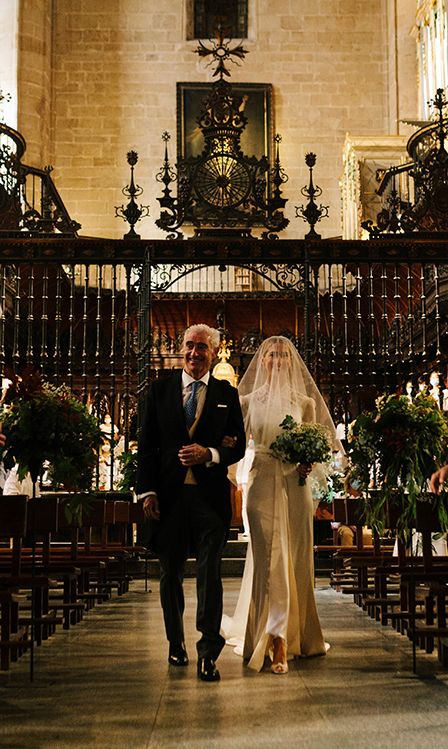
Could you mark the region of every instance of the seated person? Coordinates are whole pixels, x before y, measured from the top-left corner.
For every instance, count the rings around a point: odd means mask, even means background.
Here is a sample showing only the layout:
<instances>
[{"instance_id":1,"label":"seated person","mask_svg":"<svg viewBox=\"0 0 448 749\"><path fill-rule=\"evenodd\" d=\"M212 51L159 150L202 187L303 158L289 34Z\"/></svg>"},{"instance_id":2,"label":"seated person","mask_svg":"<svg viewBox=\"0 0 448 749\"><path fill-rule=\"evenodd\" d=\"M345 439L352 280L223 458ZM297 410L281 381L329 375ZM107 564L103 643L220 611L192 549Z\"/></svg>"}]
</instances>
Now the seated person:
<instances>
[{"instance_id":1,"label":"seated person","mask_svg":"<svg viewBox=\"0 0 448 749\"><path fill-rule=\"evenodd\" d=\"M353 546L355 543L356 526L349 526L343 523L339 522L331 522L331 527L333 531L336 531L336 542L338 546Z\"/></svg>"},{"instance_id":2,"label":"seated person","mask_svg":"<svg viewBox=\"0 0 448 749\"><path fill-rule=\"evenodd\" d=\"M337 530L337 545L344 546L352 546L356 544L356 534L357 530L356 526L351 525L351 526L341 523L336 522L332 522L331 527L332 525L333 530ZM366 527L362 527L362 537L363 545L372 545L372 530Z\"/></svg>"}]
</instances>

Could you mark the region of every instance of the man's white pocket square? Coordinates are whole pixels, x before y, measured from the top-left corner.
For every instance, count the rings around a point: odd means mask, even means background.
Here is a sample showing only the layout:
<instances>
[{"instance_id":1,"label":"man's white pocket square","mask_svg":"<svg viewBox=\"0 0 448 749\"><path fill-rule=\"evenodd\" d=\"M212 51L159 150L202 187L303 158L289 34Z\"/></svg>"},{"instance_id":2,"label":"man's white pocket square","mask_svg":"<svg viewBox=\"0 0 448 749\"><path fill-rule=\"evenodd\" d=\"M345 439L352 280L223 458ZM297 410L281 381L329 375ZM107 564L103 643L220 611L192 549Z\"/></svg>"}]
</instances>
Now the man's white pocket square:
<instances>
[{"instance_id":1,"label":"man's white pocket square","mask_svg":"<svg viewBox=\"0 0 448 749\"><path fill-rule=\"evenodd\" d=\"M227 404L219 404L218 402L217 407L220 408L226 408L228 407Z\"/></svg>"}]
</instances>

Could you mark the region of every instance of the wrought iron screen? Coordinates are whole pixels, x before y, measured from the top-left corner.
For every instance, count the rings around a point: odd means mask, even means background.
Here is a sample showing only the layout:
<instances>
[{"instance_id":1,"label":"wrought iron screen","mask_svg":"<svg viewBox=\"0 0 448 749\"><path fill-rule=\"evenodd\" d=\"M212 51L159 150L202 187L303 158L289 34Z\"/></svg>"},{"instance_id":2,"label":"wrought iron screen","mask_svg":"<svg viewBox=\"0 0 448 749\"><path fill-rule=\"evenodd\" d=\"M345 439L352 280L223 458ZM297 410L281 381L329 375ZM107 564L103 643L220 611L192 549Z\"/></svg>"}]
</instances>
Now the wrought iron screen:
<instances>
[{"instance_id":1,"label":"wrought iron screen","mask_svg":"<svg viewBox=\"0 0 448 749\"><path fill-rule=\"evenodd\" d=\"M310 367L336 418L343 409L355 415L381 392L403 390L410 381L415 392L434 370L440 374L439 403L443 403L448 357L448 272L444 242L369 242L243 241L210 243L203 240L141 242L137 240L77 240L0 239L0 373L4 378L29 366L38 367L50 382L67 384L88 403L101 422L109 414L126 447L136 435L137 405L153 378L162 376L181 363L180 342L185 325L202 321L223 329L232 344L232 362L240 376L262 338L274 333L289 335ZM235 282L240 271L260 280L248 291L215 286L218 280ZM195 290L194 275L213 278L213 284ZM114 480L113 453L109 481L111 489ZM187 282L191 285L181 290L175 286Z\"/></svg>"}]
</instances>

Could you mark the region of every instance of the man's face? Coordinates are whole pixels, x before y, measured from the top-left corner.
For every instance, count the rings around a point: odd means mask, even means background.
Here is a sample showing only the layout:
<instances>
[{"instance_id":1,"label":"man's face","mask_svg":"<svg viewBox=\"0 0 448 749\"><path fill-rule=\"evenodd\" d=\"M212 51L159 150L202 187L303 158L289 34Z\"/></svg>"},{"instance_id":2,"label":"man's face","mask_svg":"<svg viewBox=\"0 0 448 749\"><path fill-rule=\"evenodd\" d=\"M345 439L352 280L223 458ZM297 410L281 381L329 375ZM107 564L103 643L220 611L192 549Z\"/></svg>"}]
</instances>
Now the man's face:
<instances>
[{"instance_id":1,"label":"man's face","mask_svg":"<svg viewBox=\"0 0 448 749\"><path fill-rule=\"evenodd\" d=\"M189 375L195 379L200 379L210 370L211 364L216 352L211 346L210 340L205 331L196 331L188 334L184 339L183 347L184 369Z\"/></svg>"}]
</instances>

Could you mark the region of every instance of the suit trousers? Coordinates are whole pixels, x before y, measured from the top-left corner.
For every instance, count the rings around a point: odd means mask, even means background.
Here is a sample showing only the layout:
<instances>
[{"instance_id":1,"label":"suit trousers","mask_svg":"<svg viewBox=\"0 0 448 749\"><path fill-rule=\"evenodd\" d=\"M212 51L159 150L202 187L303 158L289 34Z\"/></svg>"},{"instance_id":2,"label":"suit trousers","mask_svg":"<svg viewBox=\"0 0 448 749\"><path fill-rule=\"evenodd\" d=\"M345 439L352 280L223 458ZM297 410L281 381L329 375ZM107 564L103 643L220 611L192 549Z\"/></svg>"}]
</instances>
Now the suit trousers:
<instances>
[{"instance_id":1,"label":"suit trousers","mask_svg":"<svg viewBox=\"0 0 448 749\"><path fill-rule=\"evenodd\" d=\"M157 546L161 569L160 586L160 593L167 638L173 645L184 641L183 615L184 611L184 601L183 584L185 564L191 550L196 551L197 602L196 628L202 634L197 644L198 657L210 657L216 660L226 641L220 634L223 603L223 592L221 576L221 558L227 535L227 526L212 506L201 497L197 487L192 485L184 485L179 498L169 512L160 522Z\"/></svg>"}]
</instances>

